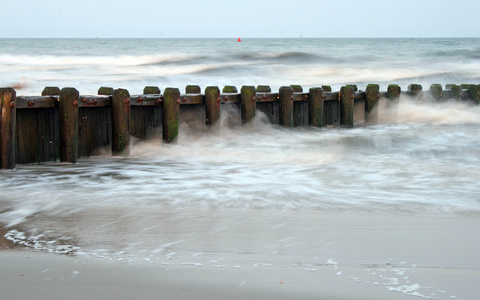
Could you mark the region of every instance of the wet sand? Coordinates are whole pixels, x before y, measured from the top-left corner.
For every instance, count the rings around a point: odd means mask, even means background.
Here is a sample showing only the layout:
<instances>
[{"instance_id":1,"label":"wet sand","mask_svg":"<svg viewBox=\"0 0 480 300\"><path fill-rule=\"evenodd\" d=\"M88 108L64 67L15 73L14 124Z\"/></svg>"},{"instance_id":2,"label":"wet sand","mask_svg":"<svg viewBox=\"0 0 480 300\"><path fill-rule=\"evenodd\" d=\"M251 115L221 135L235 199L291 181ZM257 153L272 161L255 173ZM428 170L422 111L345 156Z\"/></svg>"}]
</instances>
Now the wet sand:
<instances>
[{"instance_id":1,"label":"wet sand","mask_svg":"<svg viewBox=\"0 0 480 300\"><path fill-rule=\"evenodd\" d=\"M312 217L320 218L325 228L318 233L321 239L305 241L312 237L303 230L290 228L288 233L299 235L297 242L304 240L304 244L289 240L282 244L274 232L260 232L261 226L243 223L244 230L257 230L254 240L234 241L250 244L251 249L276 241L277 252L262 254L251 252L234 253L221 247L221 240L215 248L215 257L222 257L223 261L199 264L176 260L167 263L142 261L126 262L101 258L90 258L32 251L27 249L7 250L0 252L1 271L0 288L4 299L24 299L32 297L38 299L171 299L419 299L479 299L478 280L480 276L480 260L477 252L480 247L479 218L460 216L440 217L402 215L360 214L305 214L302 222L313 223ZM199 248L205 236L199 235L182 245L184 251L193 251ZM239 229L233 226L218 234L234 233ZM198 224L194 224L183 229L189 231ZM286 242L292 244L289 250L280 250L288 246ZM310 253L317 253L318 257L309 257ZM223 245L235 242L224 240ZM295 220L286 218L286 223Z\"/></svg>"}]
</instances>

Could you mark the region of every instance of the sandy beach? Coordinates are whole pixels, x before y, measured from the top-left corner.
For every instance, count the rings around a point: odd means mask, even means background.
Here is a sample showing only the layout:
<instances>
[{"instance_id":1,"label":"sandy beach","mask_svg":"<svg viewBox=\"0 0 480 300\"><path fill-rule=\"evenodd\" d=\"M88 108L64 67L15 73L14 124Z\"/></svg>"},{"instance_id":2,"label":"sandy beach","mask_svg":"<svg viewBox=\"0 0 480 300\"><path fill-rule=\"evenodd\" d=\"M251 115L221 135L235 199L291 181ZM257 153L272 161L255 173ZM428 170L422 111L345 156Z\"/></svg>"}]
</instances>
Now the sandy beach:
<instances>
[{"instance_id":1,"label":"sandy beach","mask_svg":"<svg viewBox=\"0 0 480 300\"><path fill-rule=\"evenodd\" d=\"M247 244L252 248L262 247L275 241L278 249L287 247L289 241L291 250L260 254L254 252L234 253L226 250L233 241L225 241L223 246L215 246L215 257L222 257L222 261L213 261L209 264L174 260L167 263L143 261L127 262L102 258L90 258L32 251L27 248L4 249L0 254L1 270L0 287L3 299L24 299L33 297L37 299L154 299L419 299L479 299L478 281L480 274L480 263L478 252L480 244L479 219L475 217L458 216L442 217L415 215L349 214L304 214L300 223L293 225L295 219L284 216L286 222L291 222L288 234L297 234L298 240L291 239L283 244L275 231L261 233L262 224L243 223L240 227L232 226L217 234L232 234L239 236L237 231L241 226L247 231L256 230L255 241L249 240L235 241ZM200 251L206 235L199 235L181 246L185 249ZM313 240L310 231L299 229L303 223L313 222L313 218L317 219L316 233L321 238ZM2 248L10 248L12 244L3 237ZM190 231L199 224L191 224L192 228L186 226L181 230ZM309 252L318 254L314 257L309 257ZM308 249L298 253L299 248ZM184 233L178 232L178 239ZM300 240L307 242L301 245Z\"/></svg>"}]
</instances>

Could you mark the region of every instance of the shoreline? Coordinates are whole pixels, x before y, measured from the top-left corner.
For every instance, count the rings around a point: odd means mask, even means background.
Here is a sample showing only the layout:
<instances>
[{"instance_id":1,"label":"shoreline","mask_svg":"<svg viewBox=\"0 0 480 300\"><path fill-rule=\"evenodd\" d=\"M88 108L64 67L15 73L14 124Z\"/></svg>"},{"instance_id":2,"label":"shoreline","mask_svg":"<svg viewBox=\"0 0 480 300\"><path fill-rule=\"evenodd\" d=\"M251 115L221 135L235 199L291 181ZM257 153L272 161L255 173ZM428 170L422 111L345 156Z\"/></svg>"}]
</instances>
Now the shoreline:
<instances>
[{"instance_id":1,"label":"shoreline","mask_svg":"<svg viewBox=\"0 0 480 300\"><path fill-rule=\"evenodd\" d=\"M229 219L229 225L217 231L215 236L210 236L199 229L195 236L175 244L177 257L166 263L160 260L138 260L131 262L118 260L113 257L95 258L82 255L75 256L41 252L21 247L0 251L1 274L0 288L7 299L23 299L40 295L46 299L83 299L87 298L120 299L342 299L477 299L480 295L477 288L480 275L480 264L477 253L480 246L480 218L460 216L436 216L364 213L317 213L293 212L281 214L285 224L277 231L261 232L277 220L266 212L254 212L255 219L266 218L258 224L250 222L235 223L230 214L218 211L212 222ZM177 232L175 238L180 240L200 224L184 222L195 213L182 212L184 218L182 230ZM246 235L244 240L237 240L242 232L256 232L254 241ZM258 250L274 245L277 250L267 253ZM285 238L282 231L297 238ZM205 248L203 244L219 243ZM95 228L97 220L88 225ZM151 235L137 237L147 240ZM229 239L221 238L227 235L235 237ZM196 211L195 216L206 217ZM237 253L231 249L244 249Z\"/></svg>"}]
</instances>

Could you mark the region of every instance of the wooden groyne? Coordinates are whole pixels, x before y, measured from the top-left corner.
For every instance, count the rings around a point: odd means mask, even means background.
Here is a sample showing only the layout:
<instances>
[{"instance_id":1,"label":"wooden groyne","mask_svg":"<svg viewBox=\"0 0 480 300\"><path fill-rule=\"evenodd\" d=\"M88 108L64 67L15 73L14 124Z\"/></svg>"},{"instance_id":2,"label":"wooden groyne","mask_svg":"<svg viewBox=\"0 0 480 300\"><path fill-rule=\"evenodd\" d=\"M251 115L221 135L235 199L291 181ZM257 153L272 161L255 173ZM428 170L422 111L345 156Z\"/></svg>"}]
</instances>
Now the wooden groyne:
<instances>
[{"instance_id":1,"label":"wooden groyne","mask_svg":"<svg viewBox=\"0 0 480 300\"><path fill-rule=\"evenodd\" d=\"M112 155L129 155L130 136L140 139L147 139L161 132L163 140L168 143L177 139L179 124L183 122L192 123L199 122L210 126L218 122L222 111L227 108L235 110L243 123L247 123L255 117L257 110L265 113L271 123L286 127L309 126L330 126L352 127L357 123L375 123L379 113L374 109L382 97L389 103L397 101L402 93L418 98L426 98L439 102L451 99L458 101L469 101L478 105L480 85L447 85L444 90L441 85L435 84L431 85L428 91L423 91L422 86L415 84L409 86L408 91L402 92L398 85L389 85L387 91L381 92L377 84L369 84L363 92L353 85L343 86L338 92L333 92L329 86L311 88L306 93L301 86L295 85L281 87L278 92L272 92L269 86L243 86L239 92L235 86L225 86L222 91L217 87L207 87L203 94L199 86L188 85L182 94L178 88L166 88L163 92L157 87L145 87L142 95L130 95L126 89L100 88L97 95L82 95L74 88L46 87L40 96L18 96L13 88L0 88L0 168L11 169L17 164L36 163L59 160L63 162L76 163L78 158L92 156L97 149L111 147Z\"/></svg>"}]
</instances>

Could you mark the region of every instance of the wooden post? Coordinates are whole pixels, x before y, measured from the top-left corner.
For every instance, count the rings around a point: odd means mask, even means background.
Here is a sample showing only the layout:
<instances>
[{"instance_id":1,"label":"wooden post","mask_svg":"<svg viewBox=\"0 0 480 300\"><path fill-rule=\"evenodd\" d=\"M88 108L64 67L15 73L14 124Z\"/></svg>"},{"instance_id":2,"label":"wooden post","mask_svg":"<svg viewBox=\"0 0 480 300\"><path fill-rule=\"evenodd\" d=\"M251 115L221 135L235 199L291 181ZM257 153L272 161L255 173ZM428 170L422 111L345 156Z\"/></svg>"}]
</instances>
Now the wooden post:
<instances>
[{"instance_id":1,"label":"wooden post","mask_svg":"<svg viewBox=\"0 0 480 300\"><path fill-rule=\"evenodd\" d=\"M201 92L201 88L197 85L187 85L185 89L185 93L188 94L200 94Z\"/></svg>"},{"instance_id":2,"label":"wooden post","mask_svg":"<svg viewBox=\"0 0 480 300\"><path fill-rule=\"evenodd\" d=\"M117 89L113 91L112 104L112 155L129 155L130 124L130 96L128 91L124 89Z\"/></svg>"},{"instance_id":3,"label":"wooden post","mask_svg":"<svg viewBox=\"0 0 480 300\"><path fill-rule=\"evenodd\" d=\"M205 89L206 121L206 125L211 125L215 124L218 120L220 116L220 91L218 87L214 86L210 86Z\"/></svg>"},{"instance_id":4,"label":"wooden post","mask_svg":"<svg viewBox=\"0 0 480 300\"><path fill-rule=\"evenodd\" d=\"M111 87L100 87L97 93L99 95L106 95L108 96L113 95L114 89Z\"/></svg>"},{"instance_id":5,"label":"wooden post","mask_svg":"<svg viewBox=\"0 0 480 300\"><path fill-rule=\"evenodd\" d=\"M60 161L63 162L76 163L78 159L78 120L79 110L78 106L79 92L74 88L64 88L60 91L59 100L59 114L60 136Z\"/></svg>"},{"instance_id":6,"label":"wooden post","mask_svg":"<svg viewBox=\"0 0 480 300\"><path fill-rule=\"evenodd\" d=\"M252 120L255 116L256 112L256 90L254 86L242 86L241 91L241 118L243 123L247 123Z\"/></svg>"},{"instance_id":7,"label":"wooden post","mask_svg":"<svg viewBox=\"0 0 480 300\"><path fill-rule=\"evenodd\" d=\"M332 92L332 90L331 86L326 85L322 85L322 88L324 92Z\"/></svg>"},{"instance_id":8,"label":"wooden post","mask_svg":"<svg viewBox=\"0 0 480 300\"><path fill-rule=\"evenodd\" d=\"M303 89L301 85L291 85L291 86L293 89L294 93L302 93L303 91Z\"/></svg>"},{"instance_id":9,"label":"wooden post","mask_svg":"<svg viewBox=\"0 0 480 300\"><path fill-rule=\"evenodd\" d=\"M271 90L270 86L266 85L259 85L258 87L257 85L256 92L261 93L270 93L271 91Z\"/></svg>"},{"instance_id":10,"label":"wooden post","mask_svg":"<svg viewBox=\"0 0 480 300\"><path fill-rule=\"evenodd\" d=\"M480 85L476 85L472 84L468 86L468 93L469 97L474 103L478 105L480 101Z\"/></svg>"},{"instance_id":11,"label":"wooden post","mask_svg":"<svg viewBox=\"0 0 480 300\"><path fill-rule=\"evenodd\" d=\"M164 92L162 127L163 129L163 140L168 143L174 141L178 135L179 121L180 94L179 89L175 88L166 88Z\"/></svg>"},{"instance_id":12,"label":"wooden post","mask_svg":"<svg viewBox=\"0 0 480 300\"><path fill-rule=\"evenodd\" d=\"M439 102L442 98L442 86L439 84L432 84L430 87L429 91L431 96L432 96L435 101Z\"/></svg>"},{"instance_id":13,"label":"wooden post","mask_svg":"<svg viewBox=\"0 0 480 300\"><path fill-rule=\"evenodd\" d=\"M154 86L146 86L143 91L143 94L160 94L161 92L159 88L160 87Z\"/></svg>"},{"instance_id":14,"label":"wooden post","mask_svg":"<svg viewBox=\"0 0 480 300\"><path fill-rule=\"evenodd\" d=\"M236 87L234 86L225 86L222 91L222 93L238 93L238 91Z\"/></svg>"},{"instance_id":15,"label":"wooden post","mask_svg":"<svg viewBox=\"0 0 480 300\"><path fill-rule=\"evenodd\" d=\"M15 168L15 157L16 147L15 143L16 137L16 91L11 88L1 88L0 91L0 169L11 169Z\"/></svg>"},{"instance_id":16,"label":"wooden post","mask_svg":"<svg viewBox=\"0 0 480 300\"><path fill-rule=\"evenodd\" d=\"M378 121L378 109L373 109L378 105L379 95L379 85L377 84L368 84L365 93L365 112L366 122L369 123L377 123Z\"/></svg>"},{"instance_id":17,"label":"wooden post","mask_svg":"<svg viewBox=\"0 0 480 300\"><path fill-rule=\"evenodd\" d=\"M400 86L399 86L395 84L390 84L388 87L386 95L386 98L390 100L392 102L397 102L400 96L401 90Z\"/></svg>"},{"instance_id":18,"label":"wooden post","mask_svg":"<svg viewBox=\"0 0 480 300\"><path fill-rule=\"evenodd\" d=\"M41 94L43 96L48 96L59 95L60 93L60 89L57 87L45 87Z\"/></svg>"},{"instance_id":19,"label":"wooden post","mask_svg":"<svg viewBox=\"0 0 480 300\"><path fill-rule=\"evenodd\" d=\"M353 127L354 117L354 88L351 86L342 86L340 92L340 124L344 126L349 128Z\"/></svg>"},{"instance_id":20,"label":"wooden post","mask_svg":"<svg viewBox=\"0 0 480 300\"><path fill-rule=\"evenodd\" d=\"M309 124L312 126L319 127L323 127L323 102L324 98L323 89L319 87L314 88L309 88L309 96L308 100L309 106Z\"/></svg>"},{"instance_id":21,"label":"wooden post","mask_svg":"<svg viewBox=\"0 0 480 300\"><path fill-rule=\"evenodd\" d=\"M408 87L408 91L410 96L418 99L422 98L422 89L423 89L421 85L419 84L410 84Z\"/></svg>"},{"instance_id":22,"label":"wooden post","mask_svg":"<svg viewBox=\"0 0 480 300\"><path fill-rule=\"evenodd\" d=\"M450 90L450 94L452 98L456 100L460 100L461 98L462 90L460 85L452 84L447 84L445 88Z\"/></svg>"},{"instance_id":23,"label":"wooden post","mask_svg":"<svg viewBox=\"0 0 480 300\"><path fill-rule=\"evenodd\" d=\"M293 127L294 123L293 118L293 101L294 99L293 95L294 91L291 86L282 86L279 90L279 103L280 107L279 122L281 126L288 127Z\"/></svg>"}]
</instances>

